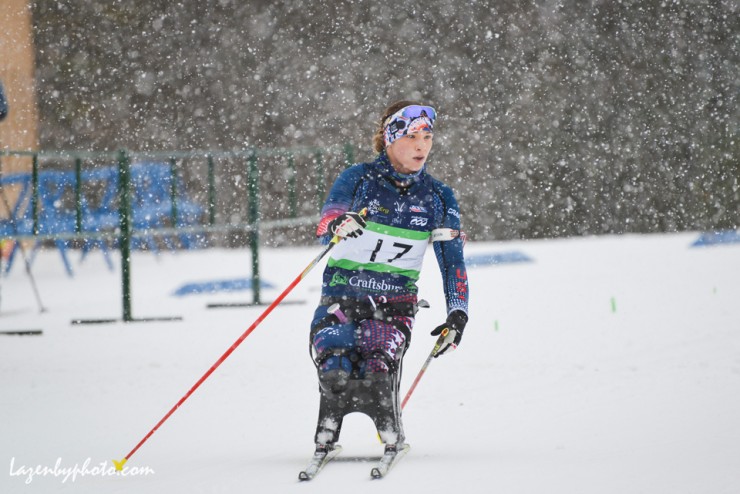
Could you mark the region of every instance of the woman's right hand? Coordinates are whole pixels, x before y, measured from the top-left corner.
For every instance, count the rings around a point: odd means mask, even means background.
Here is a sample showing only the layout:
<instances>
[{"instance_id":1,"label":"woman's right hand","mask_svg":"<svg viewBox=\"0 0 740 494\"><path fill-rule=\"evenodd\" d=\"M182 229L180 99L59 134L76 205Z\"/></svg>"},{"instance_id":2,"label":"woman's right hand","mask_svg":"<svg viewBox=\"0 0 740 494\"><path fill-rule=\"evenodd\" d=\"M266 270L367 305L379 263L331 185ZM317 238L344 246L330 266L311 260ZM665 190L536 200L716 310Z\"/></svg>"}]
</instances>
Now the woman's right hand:
<instances>
[{"instance_id":1,"label":"woman's right hand","mask_svg":"<svg viewBox=\"0 0 740 494\"><path fill-rule=\"evenodd\" d=\"M361 214L354 212L347 212L338 216L329 223L329 231L335 235L343 239L347 237L354 238L363 234L363 230L366 226L366 223Z\"/></svg>"}]
</instances>

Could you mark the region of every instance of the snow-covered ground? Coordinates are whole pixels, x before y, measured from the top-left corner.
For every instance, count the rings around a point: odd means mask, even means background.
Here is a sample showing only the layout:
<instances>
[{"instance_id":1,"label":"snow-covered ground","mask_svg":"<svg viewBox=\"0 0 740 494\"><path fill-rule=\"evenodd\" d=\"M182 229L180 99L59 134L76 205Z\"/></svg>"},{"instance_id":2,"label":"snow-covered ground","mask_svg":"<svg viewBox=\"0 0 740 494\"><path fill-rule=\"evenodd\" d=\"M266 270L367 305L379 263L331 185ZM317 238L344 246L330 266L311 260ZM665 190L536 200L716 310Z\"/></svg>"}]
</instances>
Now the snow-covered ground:
<instances>
[{"instance_id":1,"label":"snow-covered ground","mask_svg":"<svg viewBox=\"0 0 740 494\"><path fill-rule=\"evenodd\" d=\"M33 267L46 312L39 315L28 280L19 264L2 283L0 330L42 329L43 336L0 336L0 493L49 492L124 493L411 492L730 494L740 490L740 244L690 249L695 234L668 235L605 237L550 241L468 243L466 255L520 251L533 262L470 268L471 320L459 350L432 363L403 414L411 451L386 480L370 481L370 462L331 463L315 481L300 485L296 477L311 455L318 400L315 372L308 355L307 328L319 292L320 266L287 299L301 303L280 306L127 463L127 467L153 469L151 475L122 477L91 475L68 480L50 475L24 476L28 469L81 466L90 458L89 468L124 457L153 426L259 315L264 308L205 309L208 302L249 301L251 292L171 296L183 283L249 276L249 252L220 250L134 255L133 308L135 317L183 316L183 321L70 326L71 319L120 317L120 273L107 271L99 253L94 253L67 279L56 251L42 252ZM433 306L419 315L412 346L405 359L404 393L434 343L428 332L443 319L443 303L436 263L429 248L420 292ZM318 248L263 249L261 260L264 278L278 288L263 292L263 299L272 301L318 252ZM379 455L382 450L368 418L353 414L346 419L342 437L345 458Z\"/></svg>"}]
</instances>

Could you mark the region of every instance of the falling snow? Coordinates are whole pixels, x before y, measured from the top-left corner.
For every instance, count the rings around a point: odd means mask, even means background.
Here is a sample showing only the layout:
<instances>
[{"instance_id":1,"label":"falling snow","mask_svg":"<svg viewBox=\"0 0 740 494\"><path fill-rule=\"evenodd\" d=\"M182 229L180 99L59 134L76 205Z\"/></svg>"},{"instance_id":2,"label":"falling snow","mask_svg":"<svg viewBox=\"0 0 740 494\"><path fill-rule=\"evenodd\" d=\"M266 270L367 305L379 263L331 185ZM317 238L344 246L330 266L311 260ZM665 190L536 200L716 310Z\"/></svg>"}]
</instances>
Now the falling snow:
<instances>
[{"instance_id":1,"label":"falling snow","mask_svg":"<svg viewBox=\"0 0 740 494\"><path fill-rule=\"evenodd\" d=\"M370 157L370 137L378 113L393 99L416 98L435 104L441 115L429 170L455 187L462 206L465 227L474 239L519 238L737 227L740 217L739 62L740 18L737 2L727 0L490 2L441 0L408 5L362 1L238 1L158 2L37 0L33 9L38 57L37 68L42 148L131 149L199 149L354 144L357 159ZM278 207L279 193L262 205L263 212ZM275 191L285 190L285 181L269 179Z\"/></svg>"}]
</instances>

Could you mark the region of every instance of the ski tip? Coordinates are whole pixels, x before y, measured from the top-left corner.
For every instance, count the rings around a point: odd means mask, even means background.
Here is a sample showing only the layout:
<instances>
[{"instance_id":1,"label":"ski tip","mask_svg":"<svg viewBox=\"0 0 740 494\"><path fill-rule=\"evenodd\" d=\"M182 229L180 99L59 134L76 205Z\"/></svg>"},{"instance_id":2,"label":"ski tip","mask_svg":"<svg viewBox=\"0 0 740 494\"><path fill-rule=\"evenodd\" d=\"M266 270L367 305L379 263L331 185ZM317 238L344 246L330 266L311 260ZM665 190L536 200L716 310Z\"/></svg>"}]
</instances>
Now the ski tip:
<instances>
[{"instance_id":1,"label":"ski tip","mask_svg":"<svg viewBox=\"0 0 740 494\"><path fill-rule=\"evenodd\" d=\"M127 458L123 458L123 459L119 461L113 460L112 461L115 467L116 471L122 471L125 464L126 464L127 460Z\"/></svg>"},{"instance_id":2,"label":"ski tip","mask_svg":"<svg viewBox=\"0 0 740 494\"><path fill-rule=\"evenodd\" d=\"M371 470L371 478L374 479L379 479L383 477L383 475L379 468L376 467Z\"/></svg>"},{"instance_id":3,"label":"ski tip","mask_svg":"<svg viewBox=\"0 0 740 494\"><path fill-rule=\"evenodd\" d=\"M307 481L311 479L307 472L303 471L301 471L298 476L299 481Z\"/></svg>"}]
</instances>

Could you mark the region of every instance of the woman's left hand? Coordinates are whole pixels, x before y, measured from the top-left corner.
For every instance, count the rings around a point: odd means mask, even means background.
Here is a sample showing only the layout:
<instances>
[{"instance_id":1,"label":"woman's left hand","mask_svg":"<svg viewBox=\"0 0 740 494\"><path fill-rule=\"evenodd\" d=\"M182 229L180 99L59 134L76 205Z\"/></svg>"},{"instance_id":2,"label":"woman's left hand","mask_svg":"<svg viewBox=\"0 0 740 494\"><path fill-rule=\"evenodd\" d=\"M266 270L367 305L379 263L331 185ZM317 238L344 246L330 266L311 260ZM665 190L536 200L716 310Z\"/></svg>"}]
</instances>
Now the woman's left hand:
<instances>
[{"instance_id":1,"label":"woman's left hand","mask_svg":"<svg viewBox=\"0 0 740 494\"><path fill-rule=\"evenodd\" d=\"M448 316L446 322L435 328L431 333L434 337L443 334L444 329L448 329L447 333L434 356L435 358L449 351L456 349L461 340L464 328L468 320L467 314L461 310L453 310Z\"/></svg>"}]
</instances>

